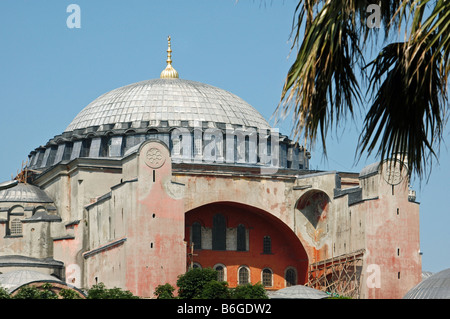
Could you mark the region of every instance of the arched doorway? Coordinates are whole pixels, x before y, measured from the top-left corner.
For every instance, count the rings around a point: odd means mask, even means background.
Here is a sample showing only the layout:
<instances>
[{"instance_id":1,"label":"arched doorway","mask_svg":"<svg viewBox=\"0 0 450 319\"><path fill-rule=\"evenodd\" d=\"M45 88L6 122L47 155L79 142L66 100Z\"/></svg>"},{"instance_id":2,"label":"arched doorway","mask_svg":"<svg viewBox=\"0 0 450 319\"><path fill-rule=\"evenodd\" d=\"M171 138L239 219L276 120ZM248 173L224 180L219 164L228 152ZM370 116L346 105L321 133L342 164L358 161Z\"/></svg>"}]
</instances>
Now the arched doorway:
<instances>
[{"instance_id":1,"label":"arched doorway","mask_svg":"<svg viewBox=\"0 0 450 319\"><path fill-rule=\"evenodd\" d=\"M305 250L299 239L291 229L282 221L268 212L251 206L233 202L215 202L192 209L185 214L185 240L188 244L188 255L192 257L188 260L187 267L194 263L199 264L203 268L212 268L219 264L226 268L228 285L232 288L245 281L244 276L251 284L261 283L268 289L280 289L293 284L304 284L307 278L308 258ZM189 250L194 244L193 252Z\"/></svg>"}]
</instances>

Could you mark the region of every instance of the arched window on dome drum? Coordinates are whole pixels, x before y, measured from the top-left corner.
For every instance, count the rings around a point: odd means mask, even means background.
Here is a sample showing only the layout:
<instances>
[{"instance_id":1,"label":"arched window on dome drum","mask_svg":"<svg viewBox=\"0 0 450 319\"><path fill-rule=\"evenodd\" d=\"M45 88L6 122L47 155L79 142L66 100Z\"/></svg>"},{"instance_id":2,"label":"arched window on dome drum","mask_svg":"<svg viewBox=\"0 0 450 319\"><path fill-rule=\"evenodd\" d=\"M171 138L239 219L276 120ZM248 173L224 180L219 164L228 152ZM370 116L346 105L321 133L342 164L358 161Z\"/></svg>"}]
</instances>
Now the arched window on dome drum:
<instances>
[{"instance_id":1,"label":"arched window on dome drum","mask_svg":"<svg viewBox=\"0 0 450 319\"><path fill-rule=\"evenodd\" d=\"M79 157L80 157L83 141L79 140L74 142L72 151L70 156L70 160L73 160Z\"/></svg>"},{"instance_id":2,"label":"arched window on dome drum","mask_svg":"<svg viewBox=\"0 0 450 319\"><path fill-rule=\"evenodd\" d=\"M201 235L201 224L197 222L194 222L192 225L192 242L194 245L194 250L197 250L202 248Z\"/></svg>"},{"instance_id":3,"label":"arched window on dome drum","mask_svg":"<svg viewBox=\"0 0 450 319\"><path fill-rule=\"evenodd\" d=\"M91 139L86 139L82 141L80 153L80 157L88 157L89 155L91 143Z\"/></svg>"},{"instance_id":4,"label":"arched window on dome drum","mask_svg":"<svg viewBox=\"0 0 450 319\"><path fill-rule=\"evenodd\" d=\"M246 230L244 225L243 224L239 224L237 228L237 251L246 251Z\"/></svg>"},{"instance_id":5,"label":"arched window on dome drum","mask_svg":"<svg viewBox=\"0 0 450 319\"><path fill-rule=\"evenodd\" d=\"M66 143L63 142L63 143L58 144L57 148L57 152L56 152L54 164L60 163L63 159L64 151L66 147Z\"/></svg>"},{"instance_id":6,"label":"arched window on dome drum","mask_svg":"<svg viewBox=\"0 0 450 319\"><path fill-rule=\"evenodd\" d=\"M148 139L158 139L158 131L155 129L150 129L147 133L145 138Z\"/></svg>"},{"instance_id":7,"label":"arched window on dome drum","mask_svg":"<svg viewBox=\"0 0 450 319\"><path fill-rule=\"evenodd\" d=\"M246 163L249 163L250 161L250 154L249 156L250 148L250 138L247 134L245 137L244 150L244 159Z\"/></svg>"},{"instance_id":8,"label":"arched window on dome drum","mask_svg":"<svg viewBox=\"0 0 450 319\"><path fill-rule=\"evenodd\" d=\"M138 144L139 140L138 136L136 135L134 131L129 131L131 132L126 133L125 140L124 154L128 150L134 146Z\"/></svg>"},{"instance_id":9,"label":"arched window on dome drum","mask_svg":"<svg viewBox=\"0 0 450 319\"><path fill-rule=\"evenodd\" d=\"M237 163L239 159L239 155L238 152L239 154L238 139L236 135L235 135L233 139L234 158L234 163Z\"/></svg>"},{"instance_id":10,"label":"arched window on dome drum","mask_svg":"<svg viewBox=\"0 0 450 319\"><path fill-rule=\"evenodd\" d=\"M37 156L37 157L35 165L35 167L41 167L45 152L41 150L41 152L40 150L36 156Z\"/></svg>"},{"instance_id":11,"label":"arched window on dome drum","mask_svg":"<svg viewBox=\"0 0 450 319\"><path fill-rule=\"evenodd\" d=\"M49 155L47 161L46 166L49 166L54 164L56 156L57 150L57 146L51 146Z\"/></svg>"},{"instance_id":12,"label":"arched window on dome drum","mask_svg":"<svg viewBox=\"0 0 450 319\"><path fill-rule=\"evenodd\" d=\"M286 287L288 287L293 286L297 284L297 280L296 271L292 268L288 268L285 273L285 277Z\"/></svg>"},{"instance_id":13,"label":"arched window on dome drum","mask_svg":"<svg viewBox=\"0 0 450 319\"><path fill-rule=\"evenodd\" d=\"M105 136L101 138L101 143L99 155L101 157L108 157L109 155L109 151L111 144L111 137L109 136Z\"/></svg>"},{"instance_id":14,"label":"arched window on dome drum","mask_svg":"<svg viewBox=\"0 0 450 319\"><path fill-rule=\"evenodd\" d=\"M214 137L215 147L215 154L216 162L223 162L224 160L224 148L223 135L221 131L219 131L219 133Z\"/></svg>"},{"instance_id":15,"label":"arched window on dome drum","mask_svg":"<svg viewBox=\"0 0 450 319\"><path fill-rule=\"evenodd\" d=\"M73 148L74 143L72 142L66 142L66 144L64 150L62 159L63 161L70 160Z\"/></svg>"},{"instance_id":16,"label":"arched window on dome drum","mask_svg":"<svg viewBox=\"0 0 450 319\"><path fill-rule=\"evenodd\" d=\"M265 133L260 133L262 134L258 134L258 140L257 138L258 148L258 162L261 164L266 165L270 163L270 159L269 155L270 151L271 144L270 146L269 140L270 136L269 136Z\"/></svg>"},{"instance_id":17,"label":"arched window on dome drum","mask_svg":"<svg viewBox=\"0 0 450 319\"><path fill-rule=\"evenodd\" d=\"M170 141L169 139L169 144L171 155L171 157L176 158L181 158L181 140L179 136L171 136Z\"/></svg>"},{"instance_id":18,"label":"arched window on dome drum","mask_svg":"<svg viewBox=\"0 0 450 319\"><path fill-rule=\"evenodd\" d=\"M223 162L223 149L224 145L223 140L223 134L220 129L212 128L208 128L203 134L203 142L204 144L202 157L205 162L212 163L214 162L221 163Z\"/></svg>"},{"instance_id":19,"label":"arched window on dome drum","mask_svg":"<svg viewBox=\"0 0 450 319\"><path fill-rule=\"evenodd\" d=\"M140 144L146 140L146 135L144 134L137 134L135 135L134 146L135 146L139 144Z\"/></svg>"},{"instance_id":20,"label":"arched window on dome drum","mask_svg":"<svg viewBox=\"0 0 450 319\"><path fill-rule=\"evenodd\" d=\"M111 157L120 157L122 154L123 137L121 136L112 136L109 143L108 156Z\"/></svg>"},{"instance_id":21,"label":"arched window on dome drum","mask_svg":"<svg viewBox=\"0 0 450 319\"><path fill-rule=\"evenodd\" d=\"M221 214L215 214L213 217L212 239L212 249L215 250L226 250L226 222L225 217Z\"/></svg>"},{"instance_id":22,"label":"arched window on dome drum","mask_svg":"<svg viewBox=\"0 0 450 319\"><path fill-rule=\"evenodd\" d=\"M268 268L264 268L262 272L262 282L264 287L270 287L274 284L272 284L272 279L273 275L271 270Z\"/></svg>"},{"instance_id":23,"label":"arched window on dome drum","mask_svg":"<svg viewBox=\"0 0 450 319\"><path fill-rule=\"evenodd\" d=\"M203 154L202 155L203 143L203 132L200 130L194 130L194 138L193 153L194 157L200 158Z\"/></svg>"}]
</instances>

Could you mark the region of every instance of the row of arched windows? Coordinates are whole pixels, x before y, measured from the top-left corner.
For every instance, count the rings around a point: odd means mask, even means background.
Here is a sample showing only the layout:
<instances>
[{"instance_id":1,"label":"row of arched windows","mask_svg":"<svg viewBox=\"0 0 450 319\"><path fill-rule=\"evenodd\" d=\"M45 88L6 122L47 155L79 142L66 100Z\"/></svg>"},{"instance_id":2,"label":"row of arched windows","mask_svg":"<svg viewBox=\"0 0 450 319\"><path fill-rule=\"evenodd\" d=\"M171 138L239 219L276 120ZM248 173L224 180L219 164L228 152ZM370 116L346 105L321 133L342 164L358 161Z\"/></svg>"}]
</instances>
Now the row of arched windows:
<instances>
[{"instance_id":1,"label":"row of arched windows","mask_svg":"<svg viewBox=\"0 0 450 319\"><path fill-rule=\"evenodd\" d=\"M187 135L172 134L172 132L161 132L153 129L145 133L137 133L131 130L122 135L115 135L111 132L103 136L97 136L90 134L82 140L66 141L58 145L54 145L46 149L41 149L31 158L30 167L47 167L65 160L72 160L79 157L122 157L126 151L145 140L156 139L163 141L169 148L173 157L180 157L184 159L190 159L201 155L209 161L242 163L253 164L271 162L272 151L277 151L280 158L272 165L279 165L283 167L299 169L307 168L307 159L298 148L290 146L282 140L276 150L272 150L271 136L262 137L256 133L246 134L237 133L228 139L220 129L214 134L202 132L191 132Z\"/></svg>"},{"instance_id":2,"label":"row of arched windows","mask_svg":"<svg viewBox=\"0 0 450 319\"><path fill-rule=\"evenodd\" d=\"M38 212L42 212L46 210L43 206L39 206L31 210L29 209L25 210L23 206L18 205L9 209L6 222L5 236L18 237L23 236L24 231L23 226L23 222L27 219L31 217Z\"/></svg>"},{"instance_id":3,"label":"row of arched windows","mask_svg":"<svg viewBox=\"0 0 450 319\"><path fill-rule=\"evenodd\" d=\"M237 276L237 281L238 285L242 285L246 284L251 283L250 278L250 268L244 265L240 265L238 269ZM284 280L285 278L285 286L289 287L297 284L297 273L295 267L289 267L285 269ZM264 287L273 287L273 271L268 267L261 270L261 277L260 281ZM222 264L217 264L212 268L217 271L218 275L218 281L228 281L227 274L227 267ZM194 263L192 268L202 268L200 264Z\"/></svg>"}]
</instances>

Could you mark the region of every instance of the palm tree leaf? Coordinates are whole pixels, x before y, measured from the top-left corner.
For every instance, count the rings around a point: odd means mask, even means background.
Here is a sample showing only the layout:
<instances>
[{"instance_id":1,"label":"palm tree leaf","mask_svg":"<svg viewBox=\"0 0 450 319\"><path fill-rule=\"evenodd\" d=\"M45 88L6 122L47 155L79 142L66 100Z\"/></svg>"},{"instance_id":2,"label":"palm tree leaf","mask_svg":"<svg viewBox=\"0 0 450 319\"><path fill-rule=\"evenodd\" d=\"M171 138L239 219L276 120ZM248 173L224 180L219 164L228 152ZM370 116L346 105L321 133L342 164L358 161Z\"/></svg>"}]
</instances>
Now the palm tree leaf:
<instances>
[{"instance_id":1,"label":"palm tree leaf","mask_svg":"<svg viewBox=\"0 0 450 319\"><path fill-rule=\"evenodd\" d=\"M442 137L444 121L444 112L441 99L443 95L439 70L434 57L435 48L428 50L428 43L423 42L419 43L394 43L386 46L377 58L367 66L372 68L371 77L371 92L375 97L364 121L365 127L360 137L359 146L360 154L367 150L369 154L377 150L377 155L384 159L400 156L402 160L406 161L411 169L410 174L414 171L419 177L423 176L432 157L436 158L436 150ZM409 55L407 50L413 50L419 52L415 59L406 61Z\"/></svg>"},{"instance_id":2,"label":"palm tree leaf","mask_svg":"<svg viewBox=\"0 0 450 319\"><path fill-rule=\"evenodd\" d=\"M339 119L348 112L353 114L354 102L361 99L359 84L354 73L354 66L357 60L362 58L362 53L359 47L360 38L356 32L352 22L353 16L349 14L344 1L328 1L321 8L314 19L310 21L295 60L287 75L281 98L285 103L279 105L276 112L284 117L291 112L295 113L294 135L297 139L304 135L305 140L313 142L319 132L326 153L325 138L329 126Z\"/></svg>"}]
</instances>

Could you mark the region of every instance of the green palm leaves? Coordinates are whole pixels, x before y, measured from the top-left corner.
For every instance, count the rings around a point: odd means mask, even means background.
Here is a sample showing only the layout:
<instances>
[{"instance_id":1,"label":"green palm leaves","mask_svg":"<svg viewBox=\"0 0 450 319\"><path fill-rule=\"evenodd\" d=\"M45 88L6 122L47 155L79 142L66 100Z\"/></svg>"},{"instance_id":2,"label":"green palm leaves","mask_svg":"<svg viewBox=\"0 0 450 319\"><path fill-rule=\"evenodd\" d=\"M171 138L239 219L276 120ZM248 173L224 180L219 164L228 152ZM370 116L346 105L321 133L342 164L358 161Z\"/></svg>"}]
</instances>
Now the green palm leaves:
<instances>
[{"instance_id":1,"label":"green palm leaves","mask_svg":"<svg viewBox=\"0 0 450 319\"><path fill-rule=\"evenodd\" d=\"M411 1L371 1L333 0L323 1L305 0L298 3L293 27L294 45L299 45L296 58L287 75L280 103L276 112L280 116L294 115L294 135L297 139L304 138L306 143L314 143L319 133L325 150L325 140L328 129L344 119L348 113L353 116L357 106L364 106L366 97L370 104L366 115L357 150L359 154L375 152L383 159L400 155L407 161L410 171L422 176L427 165L436 154L435 150L442 138L445 112L447 77L449 69L450 14L449 1L433 1L434 5L429 15L425 17L426 8L432 1L421 0ZM407 29L408 36L405 42L388 44L371 63L366 64L363 53L369 43L375 40L379 30L369 28L365 20L368 15L366 11L369 4L379 4L386 36L393 27ZM367 77L368 83L367 91L363 93L359 72L368 71Z\"/></svg>"}]
</instances>

